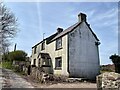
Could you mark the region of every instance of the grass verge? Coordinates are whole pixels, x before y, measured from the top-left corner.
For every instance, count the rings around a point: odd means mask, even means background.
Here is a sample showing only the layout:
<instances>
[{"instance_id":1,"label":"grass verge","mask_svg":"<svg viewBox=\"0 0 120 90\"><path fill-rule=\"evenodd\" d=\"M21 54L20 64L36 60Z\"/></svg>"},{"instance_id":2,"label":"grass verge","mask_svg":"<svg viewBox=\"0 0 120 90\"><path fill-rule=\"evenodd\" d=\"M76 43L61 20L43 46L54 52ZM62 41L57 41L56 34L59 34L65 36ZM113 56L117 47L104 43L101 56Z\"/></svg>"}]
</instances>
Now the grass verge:
<instances>
[{"instance_id":1,"label":"grass verge","mask_svg":"<svg viewBox=\"0 0 120 90\"><path fill-rule=\"evenodd\" d=\"M6 61L2 62L1 67L4 68L9 69L13 69L12 64L12 62L8 61L4 62Z\"/></svg>"}]
</instances>

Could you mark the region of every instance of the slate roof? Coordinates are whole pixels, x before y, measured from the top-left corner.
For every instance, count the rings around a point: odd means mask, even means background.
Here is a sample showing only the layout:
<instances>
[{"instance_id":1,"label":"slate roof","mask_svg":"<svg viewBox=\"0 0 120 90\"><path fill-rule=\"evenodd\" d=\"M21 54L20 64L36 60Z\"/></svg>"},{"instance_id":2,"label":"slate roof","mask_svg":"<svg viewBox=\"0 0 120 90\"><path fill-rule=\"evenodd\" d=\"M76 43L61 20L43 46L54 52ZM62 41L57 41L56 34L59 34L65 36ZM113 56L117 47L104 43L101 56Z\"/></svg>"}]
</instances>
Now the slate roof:
<instances>
[{"instance_id":1,"label":"slate roof","mask_svg":"<svg viewBox=\"0 0 120 90\"><path fill-rule=\"evenodd\" d=\"M73 30L79 25L81 24L81 22L77 22L79 23L76 23L63 31L51 40L53 41L60 37L65 35Z\"/></svg>"},{"instance_id":2,"label":"slate roof","mask_svg":"<svg viewBox=\"0 0 120 90\"><path fill-rule=\"evenodd\" d=\"M58 34L59 33L56 33L50 36L37 44L34 46L32 48L43 42L45 40L46 40L47 45L48 44L60 37L61 37L67 34L72 31L79 26L82 22L78 22L76 23L63 31L62 32ZM88 27L92 33L93 35L96 39L96 40L100 41L99 40L96 35L92 30L90 27L90 25L86 22L85 22Z\"/></svg>"},{"instance_id":3,"label":"slate roof","mask_svg":"<svg viewBox=\"0 0 120 90\"><path fill-rule=\"evenodd\" d=\"M52 35L43 40L36 44L31 48L33 48L41 43L46 40L47 40L46 43L49 44L52 39L58 34L56 33Z\"/></svg>"}]
</instances>

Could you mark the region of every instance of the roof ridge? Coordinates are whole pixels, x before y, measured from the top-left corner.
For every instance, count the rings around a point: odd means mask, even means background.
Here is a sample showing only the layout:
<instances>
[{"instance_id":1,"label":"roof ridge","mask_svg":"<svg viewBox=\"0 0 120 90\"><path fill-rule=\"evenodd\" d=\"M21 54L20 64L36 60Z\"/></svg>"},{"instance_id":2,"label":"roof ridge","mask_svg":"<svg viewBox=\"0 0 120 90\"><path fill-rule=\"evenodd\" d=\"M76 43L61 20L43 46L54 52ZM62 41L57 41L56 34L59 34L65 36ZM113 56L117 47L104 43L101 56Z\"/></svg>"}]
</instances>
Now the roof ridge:
<instances>
[{"instance_id":1,"label":"roof ridge","mask_svg":"<svg viewBox=\"0 0 120 90\"><path fill-rule=\"evenodd\" d=\"M74 24L69 27L60 33L58 34L59 33L55 33L46 38L38 43L32 47L32 48L36 46L45 40L46 40L47 45L48 44L53 41L60 37L64 36L65 35L73 30L83 22L78 22ZM96 35L92 30L87 22L85 22L88 27L96 39L99 41L99 40Z\"/></svg>"}]
</instances>

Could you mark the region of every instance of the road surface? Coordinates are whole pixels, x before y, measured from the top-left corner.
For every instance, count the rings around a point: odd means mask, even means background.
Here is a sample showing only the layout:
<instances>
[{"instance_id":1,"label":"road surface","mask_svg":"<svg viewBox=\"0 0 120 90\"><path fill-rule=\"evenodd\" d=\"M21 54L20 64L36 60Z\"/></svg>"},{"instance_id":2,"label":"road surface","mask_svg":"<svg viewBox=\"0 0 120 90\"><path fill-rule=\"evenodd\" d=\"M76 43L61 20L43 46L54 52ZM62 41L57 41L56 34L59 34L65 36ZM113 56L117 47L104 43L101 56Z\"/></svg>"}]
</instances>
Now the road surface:
<instances>
[{"instance_id":1,"label":"road surface","mask_svg":"<svg viewBox=\"0 0 120 90\"><path fill-rule=\"evenodd\" d=\"M0 89L3 88L34 88L31 84L31 83L27 81L20 76L16 74L12 71L7 69L4 69L0 68Z\"/></svg>"},{"instance_id":2,"label":"road surface","mask_svg":"<svg viewBox=\"0 0 120 90\"><path fill-rule=\"evenodd\" d=\"M3 88L97 88L96 83L88 83L87 82L85 83L80 82L82 83L64 83L50 84L43 84L32 82L34 81L27 80L16 74L12 71L7 69L4 69L0 68L0 89Z\"/></svg>"}]
</instances>

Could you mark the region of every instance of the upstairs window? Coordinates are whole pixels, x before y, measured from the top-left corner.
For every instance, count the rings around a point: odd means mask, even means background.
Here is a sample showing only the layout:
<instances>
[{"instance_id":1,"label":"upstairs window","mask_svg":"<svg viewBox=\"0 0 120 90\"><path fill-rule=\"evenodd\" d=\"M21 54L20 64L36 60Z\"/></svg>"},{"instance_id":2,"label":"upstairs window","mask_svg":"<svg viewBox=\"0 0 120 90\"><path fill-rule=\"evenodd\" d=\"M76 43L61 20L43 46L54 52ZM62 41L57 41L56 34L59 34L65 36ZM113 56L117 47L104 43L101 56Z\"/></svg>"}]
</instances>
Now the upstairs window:
<instances>
[{"instance_id":1,"label":"upstairs window","mask_svg":"<svg viewBox=\"0 0 120 90\"><path fill-rule=\"evenodd\" d=\"M41 45L41 50L45 50L45 42L43 41Z\"/></svg>"},{"instance_id":2,"label":"upstairs window","mask_svg":"<svg viewBox=\"0 0 120 90\"><path fill-rule=\"evenodd\" d=\"M62 68L62 57L59 57L55 58L55 69L61 70Z\"/></svg>"},{"instance_id":3,"label":"upstairs window","mask_svg":"<svg viewBox=\"0 0 120 90\"><path fill-rule=\"evenodd\" d=\"M36 54L36 51L37 47L35 45L34 50L34 54Z\"/></svg>"},{"instance_id":4,"label":"upstairs window","mask_svg":"<svg viewBox=\"0 0 120 90\"><path fill-rule=\"evenodd\" d=\"M62 47L62 38L60 38L56 40L56 50L63 48Z\"/></svg>"}]
</instances>

